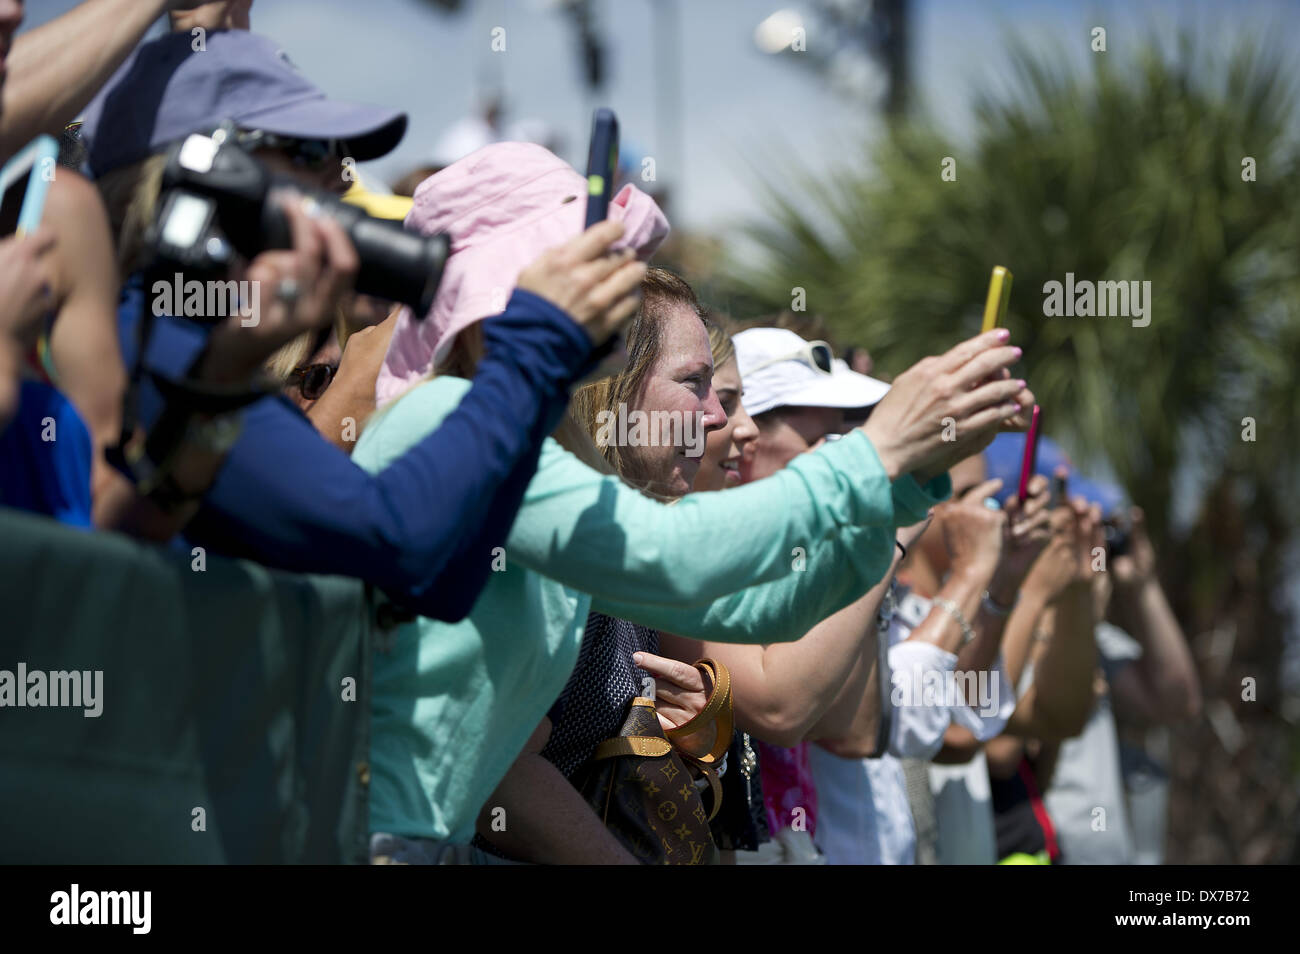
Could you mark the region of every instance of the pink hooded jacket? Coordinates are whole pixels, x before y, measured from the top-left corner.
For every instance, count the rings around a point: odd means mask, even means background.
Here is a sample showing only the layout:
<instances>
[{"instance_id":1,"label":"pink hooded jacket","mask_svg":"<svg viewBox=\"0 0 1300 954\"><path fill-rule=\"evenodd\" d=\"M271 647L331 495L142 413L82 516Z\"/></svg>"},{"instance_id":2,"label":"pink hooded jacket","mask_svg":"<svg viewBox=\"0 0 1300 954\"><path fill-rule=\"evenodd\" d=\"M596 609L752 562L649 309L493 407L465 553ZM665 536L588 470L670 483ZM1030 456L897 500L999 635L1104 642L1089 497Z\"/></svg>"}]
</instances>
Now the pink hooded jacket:
<instances>
[{"instance_id":1,"label":"pink hooded jacket","mask_svg":"<svg viewBox=\"0 0 1300 954\"><path fill-rule=\"evenodd\" d=\"M431 313L421 323L406 308L399 316L376 386L377 404L385 404L425 377L447 353L456 334L476 321L503 312L521 272L544 251L582 234L585 211L586 179L542 146L526 143L496 143L483 148L428 178L417 190L405 226L426 235L447 232L451 241L450 254ZM646 261L668 233L668 221L651 198L630 184L611 199L609 217L624 221L627 230L615 247L631 246Z\"/></svg>"}]
</instances>

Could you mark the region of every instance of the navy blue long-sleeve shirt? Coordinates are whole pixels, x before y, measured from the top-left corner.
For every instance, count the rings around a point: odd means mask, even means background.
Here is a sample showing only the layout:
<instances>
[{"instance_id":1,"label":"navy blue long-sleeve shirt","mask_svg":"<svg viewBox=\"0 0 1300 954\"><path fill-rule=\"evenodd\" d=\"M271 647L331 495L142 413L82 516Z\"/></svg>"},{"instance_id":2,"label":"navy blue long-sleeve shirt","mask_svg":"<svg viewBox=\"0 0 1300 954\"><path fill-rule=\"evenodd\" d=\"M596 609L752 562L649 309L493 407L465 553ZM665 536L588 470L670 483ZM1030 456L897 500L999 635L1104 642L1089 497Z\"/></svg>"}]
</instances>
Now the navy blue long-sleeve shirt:
<instances>
[{"instance_id":1,"label":"navy blue long-sleeve shirt","mask_svg":"<svg viewBox=\"0 0 1300 954\"><path fill-rule=\"evenodd\" d=\"M490 572L492 548L503 544L537 462L542 441L557 425L567 405L569 386L590 361L591 343L584 330L560 309L539 297L517 289L503 314L483 321L486 351L468 395L442 425L383 472L369 475L323 438L292 404L279 395L258 400L244 411L244 429L185 534L190 542L217 553L254 559L263 564L292 571L347 575L371 582L408 609L436 619L456 622L470 611ZM190 367L206 339L206 331L183 319L158 318L146 353L149 369L175 378ZM122 309L123 341L129 360L134 349L130 325L138 317L140 287L136 284ZM142 408L161 409L157 395L142 395Z\"/></svg>"}]
</instances>

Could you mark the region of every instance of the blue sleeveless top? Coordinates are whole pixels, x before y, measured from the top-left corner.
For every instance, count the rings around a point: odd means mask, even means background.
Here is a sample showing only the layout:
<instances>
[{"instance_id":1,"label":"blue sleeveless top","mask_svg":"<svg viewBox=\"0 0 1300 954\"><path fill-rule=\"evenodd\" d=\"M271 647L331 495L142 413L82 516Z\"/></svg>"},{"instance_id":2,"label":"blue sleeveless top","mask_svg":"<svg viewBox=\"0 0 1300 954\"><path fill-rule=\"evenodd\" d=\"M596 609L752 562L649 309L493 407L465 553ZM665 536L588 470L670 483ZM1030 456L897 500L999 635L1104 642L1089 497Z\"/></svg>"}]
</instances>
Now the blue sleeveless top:
<instances>
[{"instance_id":1,"label":"blue sleeveless top","mask_svg":"<svg viewBox=\"0 0 1300 954\"><path fill-rule=\"evenodd\" d=\"M21 384L19 407L13 421L0 434L0 505L45 514L65 524L87 529L92 528L90 483L92 444L88 429L71 403L50 384L25 379Z\"/></svg>"}]
</instances>

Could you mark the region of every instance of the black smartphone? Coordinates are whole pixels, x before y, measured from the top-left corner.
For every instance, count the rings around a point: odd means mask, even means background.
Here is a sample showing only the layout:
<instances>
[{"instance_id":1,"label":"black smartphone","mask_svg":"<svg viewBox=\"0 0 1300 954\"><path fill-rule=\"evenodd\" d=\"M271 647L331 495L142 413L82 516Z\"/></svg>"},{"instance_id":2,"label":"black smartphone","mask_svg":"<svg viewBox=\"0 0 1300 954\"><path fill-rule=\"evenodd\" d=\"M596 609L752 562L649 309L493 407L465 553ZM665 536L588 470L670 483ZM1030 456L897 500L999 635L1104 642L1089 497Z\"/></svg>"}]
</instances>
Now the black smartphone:
<instances>
[{"instance_id":1,"label":"black smartphone","mask_svg":"<svg viewBox=\"0 0 1300 954\"><path fill-rule=\"evenodd\" d=\"M1127 519L1121 516L1107 519L1103 524L1103 528L1108 556L1112 557L1125 555L1129 553L1131 542L1131 527Z\"/></svg>"},{"instance_id":2,"label":"black smartphone","mask_svg":"<svg viewBox=\"0 0 1300 954\"><path fill-rule=\"evenodd\" d=\"M617 118L612 110L600 107L594 112L587 168L587 203L584 229L606 219L616 177L619 146L619 130Z\"/></svg>"},{"instance_id":3,"label":"black smartphone","mask_svg":"<svg viewBox=\"0 0 1300 954\"><path fill-rule=\"evenodd\" d=\"M1054 509L1065 504L1068 499L1068 480L1066 477L1054 474L1051 481L1050 509Z\"/></svg>"}]
</instances>

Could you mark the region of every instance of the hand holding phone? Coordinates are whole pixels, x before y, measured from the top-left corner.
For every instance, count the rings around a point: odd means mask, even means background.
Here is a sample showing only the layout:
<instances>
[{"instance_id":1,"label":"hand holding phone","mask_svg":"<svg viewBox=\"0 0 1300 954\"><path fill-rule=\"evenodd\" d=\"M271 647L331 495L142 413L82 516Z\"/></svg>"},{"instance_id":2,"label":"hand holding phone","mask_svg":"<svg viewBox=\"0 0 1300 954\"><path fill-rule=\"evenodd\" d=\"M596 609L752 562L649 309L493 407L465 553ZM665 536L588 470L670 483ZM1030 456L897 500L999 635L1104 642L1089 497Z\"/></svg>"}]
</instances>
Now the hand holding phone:
<instances>
[{"instance_id":1,"label":"hand holding phone","mask_svg":"<svg viewBox=\"0 0 1300 954\"><path fill-rule=\"evenodd\" d=\"M564 311L581 326L591 339L598 356L602 345L609 345L606 353L617 351L622 330L639 306L638 288L646 273L646 265L638 261L630 247L617 250L610 248L624 234L624 224L618 221L604 221L563 244L547 250L521 272L516 286L546 299Z\"/></svg>"},{"instance_id":2,"label":"hand holding phone","mask_svg":"<svg viewBox=\"0 0 1300 954\"><path fill-rule=\"evenodd\" d=\"M1068 503L1068 475L1058 472L1052 475L1050 505L1051 509L1055 509Z\"/></svg>"},{"instance_id":3,"label":"hand holding phone","mask_svg":"<svg viewBox=\"0 0 1300 954\"><path fill-rule=\"evenodd\" d=\"M586 229L606 218L616 176L619 147L619 128L617 119L612 110L601 108L594 112L587 167L587 180L588 192L585 221Z\"/></svg>"},{"instance_id":4,"label":"hand holding phone","mask_svg":"<svg viewBox=\"0 0 1300 954\"><path fill-rule=\"evenodd\" d=\"M1032 416L1026 440L1017 494L1018 500L1022 506L1028 497L1028 489L1029 483L1035 473L1036 467L1041 420L1041 409L1039 405L1035 404L1032 411Z\"/></svg>"}]
</instances>

